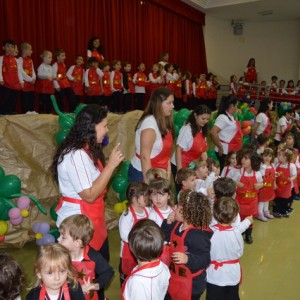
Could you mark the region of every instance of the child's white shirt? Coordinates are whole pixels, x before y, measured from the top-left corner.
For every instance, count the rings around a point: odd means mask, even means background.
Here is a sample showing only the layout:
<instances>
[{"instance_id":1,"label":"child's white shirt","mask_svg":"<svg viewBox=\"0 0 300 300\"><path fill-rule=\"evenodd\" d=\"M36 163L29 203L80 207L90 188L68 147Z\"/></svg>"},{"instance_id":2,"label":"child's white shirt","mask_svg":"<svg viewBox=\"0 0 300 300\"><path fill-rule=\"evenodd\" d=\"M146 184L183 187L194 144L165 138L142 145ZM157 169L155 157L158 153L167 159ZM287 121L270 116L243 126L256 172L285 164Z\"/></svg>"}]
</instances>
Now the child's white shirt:
<instances>
[{"instance_id":1,"label":"child's white shirt","mask_svg":"<svg viewBox=\"0 0 300 300\"><path fill-rule=\"evenodd\" d=\"M163 220L154 209L153 207L150 211L149 215L149 219L154 221L159 227L161 227ZM173 209L169 206L168 205L166 210L162 210L158 209L160 213L161 213L165 220L166 219L167 219L169 215L169 214L173 212Z\"/></svg>"}]
</instances>

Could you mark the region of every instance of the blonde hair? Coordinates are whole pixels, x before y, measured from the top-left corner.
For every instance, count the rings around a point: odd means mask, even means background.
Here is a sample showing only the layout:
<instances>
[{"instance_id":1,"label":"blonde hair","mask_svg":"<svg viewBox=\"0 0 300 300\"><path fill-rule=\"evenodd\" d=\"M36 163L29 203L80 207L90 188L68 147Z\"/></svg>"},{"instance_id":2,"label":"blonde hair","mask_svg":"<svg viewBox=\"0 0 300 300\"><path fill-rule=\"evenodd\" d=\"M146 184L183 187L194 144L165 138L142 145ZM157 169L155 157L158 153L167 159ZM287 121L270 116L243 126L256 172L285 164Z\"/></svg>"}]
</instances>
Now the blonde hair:
<instances>
[{"instance_id":1,"label":"blonde hair","mask_svg":"<svg viewBox=\"0 0 300 300\"><path fill-rule=\"evenodd\" d=\"M63 220L59 227L59 231L63 233L67 233L71 236L74 241L77 240L81 240L82 244L83 247L87 246L92 238L94 231L94 226L90 219L86 216L81 214L77 214L70 216Z\"/></svg>"},{"instance_id":2,"label":"blonde hair","mask_svg":"<svg viewBox=\"0 0 300 300\"><path fill-rule=\"evenodd\" d=\"M32 47L31 44L30 44L27 42L23 42L22 44L21 42L20 49L22 52L30 47Z\"/></svg>"},{"instance_id":3,"label":"blonde hair","mask_svg":"<svg viewBox=\"0 0 300 300\"><path fill-rule=\"evenodd\" d=\"M166 170L159 168L152 168L148 169L145 175L145 182L149 184L154 180L157 179L161 178L168 179L168 174Z\"/></svg>"},{"instance_id":4,"label":"blonde hair","mask_svg":"<svg viewBox=\"0 0 300 300\"><path fill-rule=\"evenodd\" d=\"M52 55L52 52L48 50L43 50L40 55L41 59L43 59L48 55Z\"/></svg>"},{"instance_id":5,"label":"blonde hair","mask_svg":"<svg viewBox=\"0 0 300 300\"><path fill-rule=\"evenodd\" d=\"M35 274L40 273L42 269L47 268L50 273L59 269L67 269L67 282L70 283L73 288L77 288L78 284L76 278L76 270L72 263L72 261L68 250L64 246L54 243L56 244L52 244L41 246L38 253L35 261L34 268ZM33 287L37 287L42 284L42 280L38 277Z\"/></svg>"}]
</instances>

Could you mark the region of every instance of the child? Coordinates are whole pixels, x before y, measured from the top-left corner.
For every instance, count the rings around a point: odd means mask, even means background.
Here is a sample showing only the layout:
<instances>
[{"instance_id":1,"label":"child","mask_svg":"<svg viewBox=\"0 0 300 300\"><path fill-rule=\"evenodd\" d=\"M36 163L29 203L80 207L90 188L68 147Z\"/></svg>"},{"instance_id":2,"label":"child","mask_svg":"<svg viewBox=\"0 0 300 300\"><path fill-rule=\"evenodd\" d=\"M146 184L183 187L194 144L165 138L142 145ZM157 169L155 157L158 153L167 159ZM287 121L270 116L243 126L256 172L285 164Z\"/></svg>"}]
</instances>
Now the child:
<instances>
[{"instance_id":1,"label":"child","mask_svg":"<svg viewBox=\"0 0 300 300\"><path fill-rule=\"evenodd\" d=\"M170 275L170 273L167 266L158 259L163 248L164 236L157 224L150 220L141 220L133 227L129 234L129 242L130 248L137 260L138 264L127 278L122 287L122 300L139 299L152 299L163 300L167 291Z\"/></svg>"},{"instance_id":2,"label":"child","mask_svg":"<svg viewBox=\"0 0 300 300\"><path fill-rule=\"evenodd\" d=\"M100 80L101 90L102 88L103 93L101 97L102 99L101 104L107 109L109 105L110 106L112 100L111 99L112 93L110 79L110 71L109 73L110 66L108 61L102 61L100 64L100 69L102 72L102 76Z\"/></svg>"},{"instance_id":3,"label":"child","mask_svg":"<svg viewBox=\"0 0 300 300\"><path fill-rule=\"evenodd\" d=\"M185 190L187 189L191 190L195 190L196 186L196 172L191 168L180 168L182 169L178 170L175 179L176 183L181 187L181 190Z\"/></svg>"},{"instance_id":4,"label":"child","mask_svg":"<svg viewBox=\"0 0 300 300\"><path fill-rule=\"evenodd\" d=\"M26 295L26 300L31 300L58 299L65 300L69 299L76 300L85 300L85 298L81 287L76 280L75 269L72 263L69 251L61 245L57 244L48 244L50 245L40 246L35 262L34 269L37 279L33 289Z\"/></svg>"},{"instance_id":5,"label":"child","mask_svg":"<svg viewBox=\"0 0 300 300\"><path fill-rule=\"evenodd\" d=\"M262 155L262 154L266 148L268 148L270 143L270 139L269 135L265 133L260 133L262 134L258 135L257 140L258 144L257 153L261 155Z\"/></svg>"},{"instance_id":6,"label":"child","mask_svg":"<svg viewBox=\"0 0 300 300\"><path fill-rule=\"evenodd\" d=\"M182 90L182 83L185 79L182 75L179 65L175 64L174 65L174 72L176 72L178 77L176 81L175 80L174 93L174 105L176 110L181 110L179 109L183 108L183 100L182 95L183 97Z\"/></svg>"},{"instance_id":7,"label":"child","mask_svg":"<svg viewBox=\"0 0 300 300\"><path fill-rule=\"evenodd\" d=\"M288 95L294 95L296 94L296 90L294 85L294 81L293 80L289 80L285 89L283 90L283 94Z\"/></svg>"},{"instance_id":8,"label":"child","mask_svg":"<svg viewBox=\"0 0 300 300\"><path fill-rule=\"evenodd\" d=\"M123 110L125 113L132 110L132 98L135 91L134 85L131 73L131 63L127 62L124 63L123 82L124 87L123 96Z\"/></svg>"},{"instance_id":9,"label":"child","mask_svg":"<svg viewBox=\"0 0 300 300\"><path fill-rule=\"evenodd\" d=\"M53 69L54 85L56 92L55 91L56 99L59 107L60 106L63 110L64 106L64 97L66 97L68 101L69 108L71 112L74 112L78 103L75 102L74 94L69 81L66 75L67 75L67 71L65 63L66 55L64 50L62 49L56 49L54 52L55 58L56 56L56 61L52 66Z\"/></svg>"},{"instance_id":10,"label":"child","mask_svg":"<svg viewBox=\"0 0 300 300\"><path fill-rule=\"evenodd\" d=\"M137 263L131 252L129 248L128 239L128 235L133 226L141 219L148 219L149 215L149 211L146 207L148 204L148 187L146 183L140 182L132 182L128 187L126 193L127 198L129 207L123 212L119 220L119 228L121 240L120 263L119 272L120 270L120 279L121 285Z\"/></svg>"},{"instance_id":11,"label":"child","mask_svg":"<svg viewBox=\"0 0 300 300\"><path fill-rule=\"evenodd\" d=\"M65 247L69 250L73 264L77 271L77 279L80 283L83 291L86 296L86 299L103 300L105 299L104 294L104 289L108 284L114 274L112 267L107 262L100 253L96 251L88 245L94 233L94 225L86 215L76 214L66 218L59 226L60 237L58 239L58 243ZM82 274L82 270L84 270L84 274Z\"/></svg>"},{"instance_id":12,"label":"child","mask_svg":"<svg viewBox=\"0 0 300 300\"><path fill-rule=\"evenodd\" d=\"M220 178L220 166L219 162L211 158L208 158L207 161L208 170L209 174L207 178L207 180L209 183L209 187L211 187L213 182L217 179Z\"/></svg>"},{"instance_id":13,"label":"child","mask_svg":"<svg viewBox=\"0 0 300 300\"><path fill-rule=\"evenodd\" d=\"M22 56L18 58L18 62L22 69L22 75L24 83L24 85L21 91L21 98L22 112L24 113L34 111L35 94L34 93L35 88L34 86L36 79L36 75L31 57L32 53L32 47L29 43L23 42L20 47Z\"/></svg>"},{"instance_id":14,"label":"child","mask_svg":"<svg viewBox=\"0 0 300 300\"><path fill-rule=\"evenodd\" d=\"M284 81L283 79L279 81L279 85L276 91L278 92L276 93L280 95L278 96L282 96L284 92L285 83L285 79Z\"/></svg>"},{"instance_id":15,"label":"child","mask_svg":"<svg viewBox=\"0 0 300 300\"><path fill-rule=\"evenodd\" d=\"M182 299L199 299L206 287L206 269L209 265L210 261L210 245L211 231L208 227L212 218L212 214L210 204L208 198L201 193L189 190L185 190L180 193L179 203L176 209L175 213L169 215L168 219L163 221L162 228L166 236L166 240L171 241L170 250L171 261L170 266L171 276L168 291L168 295L167 299L177 300Z\"/></svg>"},{"instance_id":16,"label":"child","mask_svg":"<svg viewBox=\"0 0 300 300\"><path fill-rule=\"evenodd\" d=\"M145 175L145 182L148 184L150 184L152 181L160 178L169 179L169 177L167 171L163 169L159 168L151 168L149 169L148 169Z\"/></svg>"},{"instance_id":17,"label":"child","mask_svg":"<svg viewBox=\"0 0 300 300\"><path fill-rule=\"evenodd\" d=\"M36 90L38 94L39 92L39 112L50 113L52 112L52 105L50 96L54 94L53 75L53 69L51 65L52 59L52 54L49 50L44 50L41 54L40 56L43 60L42 64L38 67L37 76L38 79L36 85Z\"/></svg>"},{"instance_id":18,"label":"child","mask_svg":"<svg viewBox=\"0 0 300 300\"><path fill-rule=\"evenodd\" d=\"M297 177L297 172L296 167L294 163L292 163L294 159L294 154L291 149L285 148L278 150L278 163L276 166L276 171L278 175L276 178L276 197L274 201L273 210L273 214L275 218L288 217L289 215L289 208L290 200L292 196L293 182Z\"/></svg>"},{"instance_id":19,"label":"child","mask_svg":"<svg viewBox=\"0 0 300 300\"><path fill-rule=\"evenodd\" d=\"M211 79L210 81L207 81L207 104L209 108L213 111L217 110L216 109L217 93L217 91L220 86L218 82L218 78L217 76L212 74Z\"/></svg>"},{"instance_id":20,"label":"child","mask_svg":"<svg viewBox=\"0 0 300 300\"><path fill-rule=\"evenodd\" d=\"M144 72L145 70L145 65L143 62L139 62L137 66L138 72L134 74L133 78L133 82L135 85L135 109L138 110L143 110L144 108L144 102L146 90L146 88L149 84L149 81L147 81L147 77Z\"/></svg>"},{"instance_id":21,"label":"child","mask_svg":"<svg viewBox=\"0 0 300 300\"><path fill-rule=\"evenodd\" d=\"M290 109L286 110L283 116L277 121L276 134L274 138L274 141L277 146L282 140L282 138L283 134L290 131L292 127L293 115L293 109Z\"/></svg>"},{"instance_id":22,"label":"child","mask_svg":"<svg viewBox=\"0 0 300 300\"><path fill-rule=\"evenodd\" d=\"M23 81L21 69L15 56L15 52L16 44L13 40L4 40L2 46L3 44L3 49L5 53L4 55L0 57L0 85L2 88L2 100L1 98L2 105L1 114L16 114L16 105L17 101L18 93L24 86L24 81Z\"/></svg>"},{"instance_id":23,"label":"child","mask_svg":"<svg viewBox=\"0 0 300 300\"><path fill-rule=\"evenodd\" d=\"M7 254L0 254L0 299L11 300L21 300L21 293L24 286L25 280L23 272L19 264Z\"/></svg>"},{"instance_id":24,"label":"child","mask_svg":"<svg viewBox=\"0 0 300 300\"><path fill-rule=\"evenodd\" d=\"M261 164L260 171L262 175L263 181L263 186L260 190L258 194L258 214L257 219L258 219L264 222L268 221L268 219L274 219L273 215L270 214L269 207L269 201L274 200L275 196L275 168L272 163L274 156L274 151L270 148L265 148L262 154L263 163Z\"/></svg>"},{"instance_id":25,"label":"child","mask_svg":"<svg viewBox=\"0 0 300 300\"><path fill-rule=\"evenodd\" d=\"M238 162L242 167L241 169L236 171L233 180L237 182L236 200L240 206L240 212L241 220L244 220L248 215L256 216L258 213L258 190L263 187L263 181L261 173L259 172L261 161L262 161L261 156L256 153L246 149L242 153L241 157L240 157ZM245 231L245 239L246 243L251 244L253 243L252 234L253 228L253 224Z\"/></svg>"},{"instance_id":26,"label":"child","mask_svg":"<svg viewBox=\"0 0 300 300\"><path fill-rule=\"evenodd\" d=\"M148 76L150 84L149 84L148 89L150 96L154 90L162 86L162 80L161 76L159 72L159 65L157 64L153 64L152 68L152 72L150 72Z\"/></svg>"},{"instance_id":27,"label":"child","mask_svg":"<svg viewBox=\"0 0 300 300\"><path fill-rule=\"evenodd\" d=\"M110 76L110 81L112 93L112 101L111 108L112 112L121 112L122 103L121 103L123 87L123 77L121 71L120 73L121 67L121 61L119 60L114 60L112 63L113 71L111 71Z\"/></svg>"},{"instance_id":28,"label":"child","mask_svg":"<svg viewBox=\"0 0 300 300\"><path fill-rule=\"evenodd\" d=\"M237 95L237 76L235 75L231 75L230 80L230 90L229 94L232 95Z\"/></svg>"},{"instance_id":29,"label":"child","mask_svg":"<svg viewBox=\"0 0 300 300\"><path fill-rule=\"evenodd\" d=\"M72 88L75 100L75 103L79 104L81 102L82 98L84 95L84 82L85 72L83 67L84 61L84 59L82 55L77 55L75 62L76 64L71 66L68 70L67 72L67 76L69 80L71 83L71 88Z\"/></svg>"},{"instance_id":30,"label":"child","mask_svg":"<svg viewBox=\"0 0 300 300\"><path fill-rule=\"evenodd\" d=\"M207 162L204 160L197 160L189 164L189 168L190 166L194 171L195 169L197 179L196 180L196 185L195 190L198 191L202 188L206 189L210 187L210 182L207 181L208 173L208 169Z\"/></svg>"},{"instance_id":31,"label":"child","mask_svg":"<svg viewBox=\"0 0 300 300\"><path fill-rule=\"evenodd\" d=\"M101 102L101 97L102 91L100 81L101 76L102 78L102 72L98 67L99 63L96 57L90 57L88 60L88 66L89 66L85 73L85 77L84 81L86 89L86 103L89 104L100 104Z\"/></svg>"},{"instance_id":32,"label":"child","mask_svg":"<svg viewBox=\"0 0 300 300\"><path fill-rule=\"evenodd\" d=\"M220 176L223 177L227 177L231 178L232 176L232 172L235 168L237 166L236 151L229 151L225 159L224 164L224 168L223 168Z\"/></svg>"},{"instance_id":33,"label":"child","mask_svg":"<svg viewBox=\"0 0 300 300\"><path fill-rule=\"evenodd\" d=\"M211 227L214 233L211 239L211 252L210 250L211 262L209 267L207 270L207 290L206 299L210 300L222 299L239 300L239 285L241 281L241 267L239 261L243 254L244 242L243 244L242 232L237 228L231 226L237 217L239 211L239 207L237 203L234 199L227 197L222 197L214 202L213 214L218 223ZM246 218L248 226L253 222L252 216Z\"/></svg>"}]
</instances>

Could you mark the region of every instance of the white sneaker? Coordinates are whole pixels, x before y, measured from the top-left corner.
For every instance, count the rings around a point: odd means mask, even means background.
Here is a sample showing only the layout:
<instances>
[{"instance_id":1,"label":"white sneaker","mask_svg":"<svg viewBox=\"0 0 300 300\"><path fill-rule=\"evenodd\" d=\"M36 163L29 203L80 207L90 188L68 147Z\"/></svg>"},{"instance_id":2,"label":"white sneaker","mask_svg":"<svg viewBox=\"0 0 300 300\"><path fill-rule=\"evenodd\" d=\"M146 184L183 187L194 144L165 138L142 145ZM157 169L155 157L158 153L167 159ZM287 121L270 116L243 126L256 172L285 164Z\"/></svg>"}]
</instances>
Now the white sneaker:
<instances>
[{"instance_id":1,"label":"white sneaker","mask_svg":"<svg viewBox=\"0 0 300 300\"><path fill-rule=\"evenodd\" d=\"M262 222L267 222L268 220L263 214L259 214L256 218L259 220L264 221Z\"/></svg>"},{"instance_id":2,"label":"white sneaker","mask_svg":"<svg viewBox=\"0 0 300 300\"><path fill-rule=\"evenodd\" d=\"M269 211L265 212L264 211L264 216L269 219L274 219L274 216L272 214L271 215Z\"/></svg>"}]
</instances>

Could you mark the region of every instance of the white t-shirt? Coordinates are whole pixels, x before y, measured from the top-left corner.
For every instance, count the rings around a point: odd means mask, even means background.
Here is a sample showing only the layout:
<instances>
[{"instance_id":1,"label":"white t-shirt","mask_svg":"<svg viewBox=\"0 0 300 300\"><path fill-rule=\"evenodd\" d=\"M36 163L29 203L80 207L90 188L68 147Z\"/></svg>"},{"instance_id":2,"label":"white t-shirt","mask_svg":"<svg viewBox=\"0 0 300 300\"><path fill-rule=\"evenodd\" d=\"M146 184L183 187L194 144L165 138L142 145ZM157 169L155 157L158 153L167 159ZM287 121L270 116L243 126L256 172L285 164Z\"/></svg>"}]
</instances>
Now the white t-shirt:
<instances>
[{"instance_id":1,"label":"white t-shirt","mask_svg":"<svg viewBox=\"0 0 300 300\"><path fill-rule=\"evenodd\" d=\"M292 120L287 120L285 116L283 116L278 120L276 130L276 134L274 138L276 140L280 142L281 140L281 129L280 131L281 126L284 126L284 130L286 130L287 126L292 123Z\"/></svg>"},{"instance_id":2,"label":"white t-shirt","mask_svg":"<svg viewBox=\"0 0 300 300\"><path fill-rule=\"evenodd\" d=\"M57 169L58 173L58 179L60 191L62 195L68 197L77 199L82 200L78 194L84 190L92 187L93 182L99 177L100 173L99 169L95 167L94 163L90 158L88 154L83 150L75 150L65 155L62 162L58 165ZM56 223L58 227L62 221L67 217L71 215L77 214L81 214L80 205L75 203L63 202L62 206L57 212L58 218Z\"/></svg>"},{"instance_id":3,"label":"white t-shirt","mask_svg":"<svg viewBox=\"0 0 300 300\"><path fill-rule=\"evenodd\" d=\"M259 125L257 129L256 134L259 135L264 132L264 131L266 128L268 124L268 120L269 120L266 114L264 113L259 113L256 118L255 121L255 122L259 123Z\"/></svg>"},{"instance_id":4,"label":"white t-shirt","mask_svg":"<svg viewBox=\"0 0 300 300\"><path fill-rule=\"evenodd\" d=\"M156 135L156 139L153 145L153 147L150 155L150 159L153 158L158 155L161 151L163 147L162 137L158 127L155 119L153 115L149 116L147 116L142 122L139 127L136 131L135 136L135 154L136 152L139 156L140 155L141 139L141 134L143 130L148 129L152 129L154 130ZM132 158L131 163L136 170L142 171L141 164L141 160L136 155Z\"/></svg>"},{"instance_id":5,"label":"white t-shirt","mask_svg":"<svg viewBox=\"0 0 300 300\"><path fill-rule=\"evenodd\" d=\"M217 118L214 125L220 129L221 129L219 133L219 138L222 145L223 151L224 154L228 154L228 144L232 139L236 133L237 131L237 126L233 116L229 114L228 115L222 114L217 117ZM217 147L215 147L215 151L219 151ZM226 142L228 143L223 143Z\"/></svg>"},{"instance_id":6,"label":"white t-shirt","mask_svg":"<svg viewBox=\"0 0 300 300\"><path fill-rule=\"evenodd\" d=\"M243 174L244 174L245 177L249 177L253 176L253 173L254 171L252 171L249 173L245 171L244 173L244 168L240 168L242 169L234 169L237 171L235 171L232 179L237 182L239 182ZM255 171L255 176L256 176L257 183L262 183L263 181L262 175L260 171Z\"/></svg>"},{"instance_id":7,"label":"white t-shirt","mask_svg":"<svg viewBox=\"0 0 300 300\"><path fill-rule=\"evenodd\" d=\"M148 300L152 299L159 300L163 300L166 294L169 285L170 273L168 267L161 261L158 266L144 269L135 273L134 275L129 277L128 281L126 283L125 288L123 294L124 299L129 300ZM133 269L133 271L136 270L138 266Z\"/></svg>"},{"instance_id":8,"label":"white t-shirt","mask_svg":"<svg viewBox=\"0 0 300 300\"><path fill-rule=\"evenodd\" d=\"M159 227L161 227L163 220L154 209L151 209L149 216L149 219L154 221ZM164 219L167 219L169 215L169 214L173 212L173 210L169 205L166 210L159 210L162 215Z\"/></svg>"}]
</instances>

